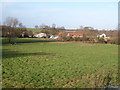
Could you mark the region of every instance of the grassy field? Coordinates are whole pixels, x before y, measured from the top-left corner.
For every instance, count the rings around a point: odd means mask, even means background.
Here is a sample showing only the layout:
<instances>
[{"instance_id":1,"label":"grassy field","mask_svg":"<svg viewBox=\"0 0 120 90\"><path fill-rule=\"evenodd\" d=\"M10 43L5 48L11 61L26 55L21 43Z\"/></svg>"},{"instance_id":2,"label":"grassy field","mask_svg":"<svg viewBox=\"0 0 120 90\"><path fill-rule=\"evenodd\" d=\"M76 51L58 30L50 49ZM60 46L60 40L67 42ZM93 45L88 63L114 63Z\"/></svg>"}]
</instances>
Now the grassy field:
<instances>
[{"instance_id":1,"label":"grassy field","mask_svg":"<svg viewBox=\"0 0 120 90\"><path fill-rule=\"evenodd\" d=\"M11 40L11 43L30 43L43 42L55 42L55 40L46 39L34 38L15 38ZM8 44L9 42L8 38L1 38L3 44Z\"/></svg>"},{"instance_id":2,"label":"grassy field","mask_svg":"<svg viewBox=\"0 0 120 90\"><path fill-rule=\"evenodd\" d=\"M42 29L31 28L27 28L27 30L40 30Z\"/></svg>"},{"instance_id":3,"label":"grassy field","mask_svg":"<svg viewBox=\"0 0 120 90\"><path fill-rule=\"evenodd\" d=\"M118 54L117 51L118 47L117 45L101 44L89 44L75 43L53 42L50 42L46 43L34 43L15 45L4 45L3 48L3 82L2 84L3 88L15 87L16 88L46 88L44 87L51 88L66 88L71 87L76 88L87 88L100 87L104 87L108 85L109 84L116 85L117 83L116 79L117 75L118 58Z\"/></svg>"},{"instance_id":4,"label":"grassy field","mask_svg":"<svg viewBox=\"0 0 120 90\"><path fill-rule=\"evenodd\" d=\"M27 28L27 30L29 30L33 32L33 33L40 32L43 30L41 29L31 28Z\"/></svg>"}]
</instances>

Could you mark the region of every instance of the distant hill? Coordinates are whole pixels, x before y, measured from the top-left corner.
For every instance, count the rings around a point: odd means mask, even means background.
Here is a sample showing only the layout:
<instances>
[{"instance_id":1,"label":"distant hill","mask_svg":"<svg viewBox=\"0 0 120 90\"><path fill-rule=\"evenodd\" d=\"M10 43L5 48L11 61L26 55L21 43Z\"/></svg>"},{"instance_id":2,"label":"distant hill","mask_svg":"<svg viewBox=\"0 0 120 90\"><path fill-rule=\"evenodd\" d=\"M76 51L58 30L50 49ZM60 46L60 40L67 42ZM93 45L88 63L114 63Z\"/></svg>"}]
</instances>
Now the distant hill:
<instances>
[{"instance_id":1,"label":"distant hill","mask_svg":"<svg viewBox=\"0 0 120 90\"><path fill-rule=\"evenodd\" d=\"M36 30L40 30L42 29L31 28L27 28L27 30L32 30L32 31Z\"/></svg>"},{"instance_id":2,"label":"distant hill","mask_svg":"<svg viewBox=\"0 0 120 90\"><path fill-rule=\"evenodd\" d=\"M42 31L42 29L31 28L27 28L28 31L32 31L34 33L38 33Z\"/></svg>"}]
</instances>

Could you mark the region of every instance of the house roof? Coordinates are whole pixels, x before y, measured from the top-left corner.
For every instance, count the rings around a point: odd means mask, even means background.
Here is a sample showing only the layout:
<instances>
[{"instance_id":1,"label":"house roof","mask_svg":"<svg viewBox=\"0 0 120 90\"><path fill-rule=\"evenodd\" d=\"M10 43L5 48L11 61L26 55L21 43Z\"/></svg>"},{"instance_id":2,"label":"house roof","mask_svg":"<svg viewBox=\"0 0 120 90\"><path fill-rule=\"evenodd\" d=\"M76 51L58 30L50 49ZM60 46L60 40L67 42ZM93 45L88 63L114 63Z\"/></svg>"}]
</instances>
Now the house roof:
<instances>
[{"instance_id":1,"label":"house roof","mask_svg":"<svg viewBox=\"0 0 120 90\"><path fill-rule=\"evenodd\" d=\"M78 35L83 36L85 34L79 33L67 33L70 35Z\"/></svg>"},{"instance_id":2,"label":"house roof","mask_svg":"<svg viewBox=\"0 0 120 90\"><path fill-rule=\"evenodd\" d=\"M58 34L58 35L55 36L61 36L63 34L61 33Z\"/></svg>"},{"instance_id":3,"label":"house roof","mask_svg":"<svg viewBox=\"0 0 120 90\"><path fill-rule=\"evenodd\" d=\"M62 35L62 33L57 34L60 35Z\"/></svg>"}]
</instances>

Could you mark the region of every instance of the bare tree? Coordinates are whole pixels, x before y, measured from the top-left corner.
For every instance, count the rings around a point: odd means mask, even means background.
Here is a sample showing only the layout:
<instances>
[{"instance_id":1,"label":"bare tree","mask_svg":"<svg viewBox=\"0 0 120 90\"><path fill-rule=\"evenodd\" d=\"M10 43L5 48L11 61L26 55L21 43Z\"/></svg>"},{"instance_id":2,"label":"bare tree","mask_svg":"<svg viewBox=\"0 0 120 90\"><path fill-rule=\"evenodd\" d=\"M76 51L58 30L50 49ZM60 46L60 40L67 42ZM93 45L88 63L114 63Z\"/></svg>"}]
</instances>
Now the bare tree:
<instances>
[{"instance_id":1,"label":"bare tree","mask_svg":"<svg viewBox=\"0 0 120 90\"><path fill-rule=\"evenodd\" d=\"M40 27L37 25L35 25L35 28L38 29Z\"/></svg>"},{"instance_id":2,"label":"bare tree","mask_svg":"<svg viewBox=\"0 0 120 90\"><path fill-rule=\"evenodd\" d=\"M52 24L52 28L56 29L54 28L56 28L56 24Z\"/></svg>"},{"instance_id":3,"label":"bare tree","mask_svg":"<svg viewBox=\"0 0 120 90\"><path fill-rule=\"evenodd\" d=\"M56 29L65 30L65 27L63 26L59 27Z\"/></svg>"},{"instance_id":4,"label":"bare tree","mask_svg":"<svg viewBox=\"0 0 120 90\"><path fill-rule=\"evenodd\" d=\"M80 28L81 29L85 28L81 25Z\"/></svg>"},{"instance_id":5,"label":"bare tree","mask_svg":"<svg viewBox=\"0 0 120 90\"><path fill-rule=\"evenodd\" d=\"M15 27L19 24L19 20L17 18L11 17L7 17L4 23L6 23L4 24L11 27Z\"/></svg>"},{"instance_id":6,"label":"bare tree","mask_svg":"<svg viewBox=\"0 0 120 90\"><path fill-rule=\"evenodd\" d=\"M47 25L44 24L40 25L40 29L47 29L51 28Z\"/></svg>"},{"instance_id":7,"label":"bare tree","mask_svg":"<svg viewBox=\"0 0 120 90\"><path fill-rule=\"evenodd\" d=\"M12 44L12 39L16 39L14 38L19 37L24 33L27 33L27 31L25 27L22 23L19 23L18 19L13 17L7 17L5 21L5 26L3 31L5 36L8 38L10 44L11 42ZM15 28L18 24L20 28Z\"/></svg>"},{"instance_id":8,"label":"bare tree","mask_svg":"<svg viewBox=\"0 0 120 90\"><path fill-rule=\"evenodd\" d=\"M16 27L19 23L18 19L17 18L13 18L13 27Z\"/></svg>"},{"instance_id":9,"label":"bare tree","mask_svg":"<svg viewBox=\"0 0 120 90\"><path fill-rule=\"evenodd\" d=\"M19 23L19 27L23 27L23 24L21 23Z\"/></svg>"}]
</instances>

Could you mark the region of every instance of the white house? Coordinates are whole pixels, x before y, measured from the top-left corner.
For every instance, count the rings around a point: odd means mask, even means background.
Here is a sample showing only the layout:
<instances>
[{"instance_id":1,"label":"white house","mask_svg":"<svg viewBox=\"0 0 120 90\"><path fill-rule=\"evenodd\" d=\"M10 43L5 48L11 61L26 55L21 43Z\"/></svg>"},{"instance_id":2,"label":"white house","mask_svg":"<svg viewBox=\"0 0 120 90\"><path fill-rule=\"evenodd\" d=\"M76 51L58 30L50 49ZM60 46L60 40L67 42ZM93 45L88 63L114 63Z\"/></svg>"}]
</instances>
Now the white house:
<instances>
[{"instance_id":1,"label":"white house","mask_svg":"<svg viewBox=\"0 0 120 90\"><path fill-rule=\"evenodd\" d=\"M53 35L51 35L50 38L53 39L58 39L58 37Z\"/></svg>"},{"instance_id":2,"label":"white house","mask_svg":"<svg viewBox=\"0 0 120 90\"><path fill-rule=\"evenodd\" d=\"M97 36L97 37L102 38L104 38L105 41L110 40L110 37L107 37L107 35L103 33L104 34L98 35Z\"/></svg>"},{"instance_id":3,"label":"white house","mask_svg":"<svg viewBox=\"0 0 120 90\"><path fill-rule=\"evenodd\" d=\"M35 35L34 36L34 37L41 38L48 36L44 33L40 33Z\"/></svg>"},{"instance_id":4,"label":"white house","mask_svg":"<svg viewBox=\"0 0 120 90\"><path fill-rule=\"evenodd\" d=\"M54 35L51 35L50 37L51 39L54 38Z\"/></svg>"},{"instance_id":5,"label":"white house","mask_svg":"<svg viewBox=\"0 0 120 90\"><path fill-rule=\"evenodd\" d=\"M107 35L103 33L104 34L98 35L96 36L101 38L103 38L101 37L106 38L107 36Z\"/></svg>"},{"instance_id":6,"label":"white house","mask_svg":"<svg viewBox=\"0 0 120 90\"><path fill-rule=\"evenodd\" d=\"M103 33L104 34L98 35L96 36L102 38L103 36L103 38L107 37L107 35Z\"/></svg>"},{"instance_id":7,"label":"white house","mask_svg":"<svg viewBox=\"0 0 120 90\"><path fill-rule=\"evenodd\" d=\"M105 37L103 38L107 37L107 35L103 33L103 34L100 35L100 38Z\"/></svg>"}]
</instances>

